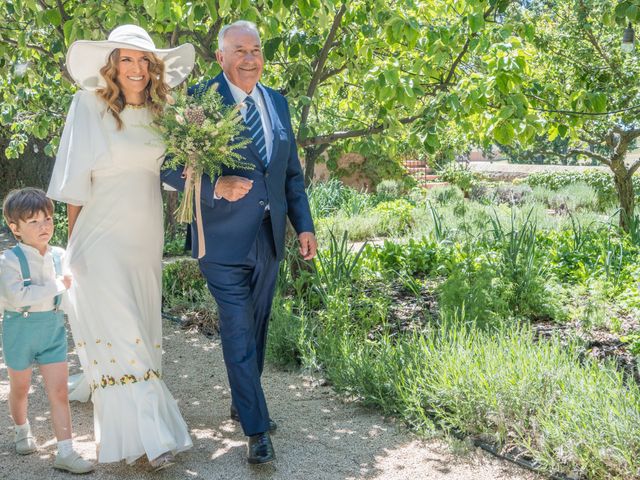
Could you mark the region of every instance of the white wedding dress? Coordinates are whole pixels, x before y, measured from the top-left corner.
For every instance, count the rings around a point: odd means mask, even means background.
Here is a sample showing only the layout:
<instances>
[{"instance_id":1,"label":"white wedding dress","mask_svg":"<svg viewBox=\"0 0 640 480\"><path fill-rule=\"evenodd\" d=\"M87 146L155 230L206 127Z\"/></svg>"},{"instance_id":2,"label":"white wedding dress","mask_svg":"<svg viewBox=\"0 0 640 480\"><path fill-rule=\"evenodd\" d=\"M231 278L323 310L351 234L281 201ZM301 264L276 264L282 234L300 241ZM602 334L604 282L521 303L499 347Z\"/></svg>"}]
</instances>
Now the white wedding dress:
<instances>
[{"instance_id":1,"label":"white wedding dress","mask_svg":"<svg viewBox=\"0 0 640 480\"><path fill-rule=\"evenodd\" d=\"M106 104L92 92L80 91L75 95L66 123L47 196L56 200L82 206L69 243L67 257L73 280L66 309L77 350L94 405L94 422L99 462L112 462L124 459L129 463L146 454L150 460L168 451L175 453L191 447L192 442L177 405L162 379L161 270L163 243L162 201L159 174L165 150L160 137L149 127L152 117L146 108L125 108L120 115L125 127L118 131L114 118L106 111Z\"/></svg>"}]
</instances>

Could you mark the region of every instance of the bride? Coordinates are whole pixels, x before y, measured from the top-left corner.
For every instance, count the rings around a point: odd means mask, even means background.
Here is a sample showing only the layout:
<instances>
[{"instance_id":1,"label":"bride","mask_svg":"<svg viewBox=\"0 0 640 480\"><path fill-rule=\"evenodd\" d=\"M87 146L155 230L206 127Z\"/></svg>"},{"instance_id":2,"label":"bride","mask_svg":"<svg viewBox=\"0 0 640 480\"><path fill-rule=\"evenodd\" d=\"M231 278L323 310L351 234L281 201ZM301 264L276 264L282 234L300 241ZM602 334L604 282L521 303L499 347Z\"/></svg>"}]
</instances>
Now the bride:
<instances>
[{"instance_id":1,"label":"bride","mask_svg":"<svg viewBox=\"0 0 640 480\"><path fill-rule=\"evenodd\" d=\"M192 442L175 400L162 380L161 279L161 262L163 246L163 220L159 173L165 150L161 140L148 126L163 107L170 89L184 81L193 68L195 53L191 44L165 50L157 49L146 31L135 25L123 25L112 31L107 41L75 41L67 53L67 69L81 89L75 94L67 118L48 191L49 198L67 203L69 226L68 259L75 280L69 296L69 321L84 374L94 405L94 423L99 462L134 461L145 454L156 470L173 464L175 453L191 448Z\"/></svg>"}]
</instances>

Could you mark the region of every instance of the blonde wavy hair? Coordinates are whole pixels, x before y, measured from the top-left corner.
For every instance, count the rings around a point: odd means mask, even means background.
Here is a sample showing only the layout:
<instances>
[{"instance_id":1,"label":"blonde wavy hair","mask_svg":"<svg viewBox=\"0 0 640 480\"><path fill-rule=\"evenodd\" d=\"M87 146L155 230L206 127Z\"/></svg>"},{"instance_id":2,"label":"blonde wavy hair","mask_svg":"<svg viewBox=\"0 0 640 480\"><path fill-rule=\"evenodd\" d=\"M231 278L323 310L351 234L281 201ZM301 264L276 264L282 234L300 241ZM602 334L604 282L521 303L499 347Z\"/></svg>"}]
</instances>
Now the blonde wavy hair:
<instances>
[{"instance_id":1,"label":"blonde wavy hair","mask_svg":"<svg viewBox=\"0 0 640 480\"><path fill-rule=\"evenodd\" d=\"M106 64L100 69L100 73L106 82L107 86L96 90L97 95L106 102L109 110L113 116L116 122L118 131L123 128L123 122L119 115L125 107L126 103L125 97L117 80L118 70L118 66L120 58L120 49L115 49L110 55ZM170 90L169 86L164 81L164 76L165 66L163 60L151 52L146 52L149 60L148 71L150 80L145 89L145 104L154 115L159 115L163 108Z\"/></svg>"}]
</instances>

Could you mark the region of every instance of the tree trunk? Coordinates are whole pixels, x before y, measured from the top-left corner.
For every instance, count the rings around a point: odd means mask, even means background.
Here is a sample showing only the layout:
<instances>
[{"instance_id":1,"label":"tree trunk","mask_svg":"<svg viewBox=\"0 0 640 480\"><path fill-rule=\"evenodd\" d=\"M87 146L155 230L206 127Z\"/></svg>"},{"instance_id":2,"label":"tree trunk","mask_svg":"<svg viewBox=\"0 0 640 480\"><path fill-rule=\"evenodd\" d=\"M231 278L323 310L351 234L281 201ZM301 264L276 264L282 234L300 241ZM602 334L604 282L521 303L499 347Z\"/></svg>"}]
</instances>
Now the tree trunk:
<instances>
[{"instance_id":1,"label":"tree trunk","mask_svg":"<svg viewBox=\"0 0 640 480\"><path fill-rule=\"evenodd\" d=\"M612 167L614 175L614 182L619 200L620 209L619 224L622 230L628 233L630 228L630 221L634 214L635 204L635 200L634 189L632 181L632 177L622 163L621 167L613 168L614 164L612 162Z\"/></svg>"},{"instance_id":2,"label":"tree trunk","mask_svg":"<svg viewBox=\"0 0 640 480\"><path fill-rule=\"evenodd\" d=\"M304 147L305 157L305 169L304 176L305 186L309 186L314 178L315 166L315 162L318 156L318 150L312 146Z\"/></svg>"},{"instance_id":3,"label":"tree trunk","mask_svg":"<svg viewBox=\"0 0 640 480\"><path fill-rule=\"evenodd\" d=\"M164 191L165 197L165 203L166 207L165 212L165 225L166 237L173 238L176 234L178 229L178 225L175 216L175 212L178 207L178 191Z\"/></svg>"}]
</instances>

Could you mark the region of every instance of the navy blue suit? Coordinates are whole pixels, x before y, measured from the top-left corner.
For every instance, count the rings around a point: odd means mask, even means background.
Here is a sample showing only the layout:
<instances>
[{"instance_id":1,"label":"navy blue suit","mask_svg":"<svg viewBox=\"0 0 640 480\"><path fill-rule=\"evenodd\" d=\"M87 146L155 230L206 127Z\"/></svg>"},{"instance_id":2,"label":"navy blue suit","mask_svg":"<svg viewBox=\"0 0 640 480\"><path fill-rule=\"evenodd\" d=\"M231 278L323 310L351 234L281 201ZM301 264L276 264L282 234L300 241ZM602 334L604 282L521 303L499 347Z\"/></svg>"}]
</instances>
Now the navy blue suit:
<instances>
[{"instance_id":1,"label":"navy blue suit","mask_svg":"<svg viewBox=\"0 0 640 480\"><path fill-rule=\"evenodd\" d=\"M256 165L253 170L225 169L222 174L240 176L253 180L253 188L242 198L234 203L223 199L214 200L213 191L216 180L203 176L201 202L206 253L200 260L200 268L218 305L221 340L234 404L239 414L244 433L249 436L268 431L269 416L260 380L263 368L267 329L279 263L284 254L287 215L297 233L314 231L287 102L283 96L273 90L259 85L267 108L273 133L272 152L268 166L264 166L253 143L238 151L245 160ZM191 89L195 94L205 91L216 83L226 105L236 105L224 76L220 75ZM181 171L165 170L161 175L164 182L180 190L185 189ZM192 251L196 257L198 249L196 225L192 224ZM265 205L269 205L269 215L265 216Z\"/></svg>"}]
</instances>

